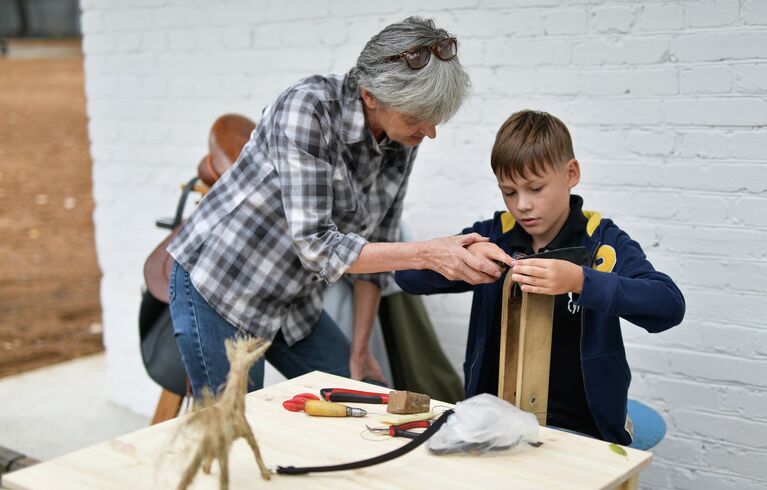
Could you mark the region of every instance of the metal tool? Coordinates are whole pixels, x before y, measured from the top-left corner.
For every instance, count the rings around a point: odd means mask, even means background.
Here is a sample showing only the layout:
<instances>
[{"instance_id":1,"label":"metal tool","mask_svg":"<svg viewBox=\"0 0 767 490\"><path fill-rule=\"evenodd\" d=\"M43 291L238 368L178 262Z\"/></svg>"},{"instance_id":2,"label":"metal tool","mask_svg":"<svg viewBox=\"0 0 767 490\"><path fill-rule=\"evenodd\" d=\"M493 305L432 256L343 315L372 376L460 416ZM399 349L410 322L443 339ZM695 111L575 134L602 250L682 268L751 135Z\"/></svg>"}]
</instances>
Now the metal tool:
<instances>
[{"instance_id":1,"label":"metal tool","mask_svg":"<svg viewBox=\"0 0 767 490\"><path fill-rule=\"evenodd\" d=\"M431 421L425 420L427 421L417 421L403 424L380 428L374 428L366 425L366 428L373 433L387 433L392 437L403 437L413 439L421 434L410 430L419 428L428 429L431 425Z\"/></svg>"},{"instance_id":2,"label":"metal tool","mask_svg":"<svg viewBox=\"0 0 767 490\"><path fill-rule=\"evenodd\" d=\"M530 255L526 255L520 252L513 252L511 256L516 260L520 260L537 258L546 259L555 259L568 261L577 265L586 265L590 263L592 259L587 249L581 245L576 247L571 247L549 250Z\"/></svg>"}]
</instances>

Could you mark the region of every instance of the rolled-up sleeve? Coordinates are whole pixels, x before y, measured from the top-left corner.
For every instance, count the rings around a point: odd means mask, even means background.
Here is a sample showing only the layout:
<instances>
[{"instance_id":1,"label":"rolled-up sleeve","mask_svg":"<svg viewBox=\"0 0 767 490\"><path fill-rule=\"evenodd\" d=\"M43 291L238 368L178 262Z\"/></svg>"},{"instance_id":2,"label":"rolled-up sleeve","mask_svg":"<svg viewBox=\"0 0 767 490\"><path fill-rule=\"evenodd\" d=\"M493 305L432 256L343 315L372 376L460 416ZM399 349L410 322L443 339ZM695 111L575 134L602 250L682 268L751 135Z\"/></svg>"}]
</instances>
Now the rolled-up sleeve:
<instances>
[{"instance_id":1,"label":"rolled-up sleeve","mask_svg":"<svg viewBox=\"0 0 767 490\"><path fill-rule=\"evenodd\" d=\"M328 145L331 137L327 132L331 122L322 103L312 92L296 91L287 96L279 105L280 116L273 133L272 150L273 162L280 181L282 204L295 251L305 269L317 273L327 284L337 281L358 258L362 248L368 242L363 237L354 233L342 234L332 219L333 203L333 192L332 183L334 168L329 162Z\"/></svg>"}]
</instances>

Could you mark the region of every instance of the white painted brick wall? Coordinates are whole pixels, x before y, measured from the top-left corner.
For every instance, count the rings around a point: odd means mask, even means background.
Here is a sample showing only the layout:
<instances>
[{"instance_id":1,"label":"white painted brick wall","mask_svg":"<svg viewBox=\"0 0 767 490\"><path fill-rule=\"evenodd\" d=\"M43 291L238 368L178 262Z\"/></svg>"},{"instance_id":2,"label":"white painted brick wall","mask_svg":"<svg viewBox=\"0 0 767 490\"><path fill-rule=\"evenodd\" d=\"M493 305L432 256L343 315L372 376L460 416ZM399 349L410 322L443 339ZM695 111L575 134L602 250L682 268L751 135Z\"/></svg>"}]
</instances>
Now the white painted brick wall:
<instances>
[{"instance_id":1,"label":"white painted brick wall","mask_svg":"<svg viewBox=\"0 0 767 490\"><path fill-rule=\"evenodd\" d=\"M747 0L625 2L621 0L481 0L360 2L351 0L225 1L191 4L183 0L82 0L86 80L94 172L95 221L98 256L104 274L101 292L113 400L147 414L158 396L140 363L136 325L143 259L165 234L153 227L154 218L173 214L179 184L189 178L205 150L208 127L219 114L235 111L257 119L261 110L283 87L305 75L348 70L368 38L388 23L412 14L429 15L460 37L460 56L472 75L474 94L454 120L438 128L439 138L425 143L412 177L405 217L420 238L453 233L502 207L489 167L489 153L497 127L511 112L525 107L549 110L570 125L584 174L579 188L589 208L602 210L642 243L652 262L676 279L689 302L685 324L656 337L625 323L624 333L634 376L631 394L661 410L668 424L668 436L655 451L655 463L642 474L642 488L764 488L767 483L767 257L765 250L767 220L767 1ZM446 351L458 369L463 359L470 295L430 298L426 300Z\"/></svg>"}]
</instances>

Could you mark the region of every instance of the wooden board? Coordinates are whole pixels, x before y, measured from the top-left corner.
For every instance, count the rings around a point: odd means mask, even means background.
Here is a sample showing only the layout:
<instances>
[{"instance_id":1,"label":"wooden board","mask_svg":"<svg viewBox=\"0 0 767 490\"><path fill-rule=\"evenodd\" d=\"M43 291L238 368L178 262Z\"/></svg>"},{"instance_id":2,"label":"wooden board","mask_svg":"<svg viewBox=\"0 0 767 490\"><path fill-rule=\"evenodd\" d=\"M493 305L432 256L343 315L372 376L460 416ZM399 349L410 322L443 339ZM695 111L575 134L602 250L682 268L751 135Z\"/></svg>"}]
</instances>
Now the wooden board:
<instances>
[{"instance_id":1,"label":"wooden board","mask_svg":"<svg viewBox=\"0 0 767 490\"><path fill-rule=\"evenodd\" d=\"M512 297L513 282L509 273L504 282L501 321L501 333L499 371L499 397L524 410L535 414L541 425L546 425L550 364L554 296L533 294L524 292L521 297Z\"/></svg>"},{"instance_id":2,"label":"wooden board","mask_svg":"<svg viewBox=\"0 0 767 490\"><path fill-rule=\"evenodd\" d=\"M511 297L514 282L510 280L511 274L508 274L503 287L503 296L501 316L501 329L498 396L516 406L517 380L517 361L519 354L519 328L521 309L521 297Z\"/></svg>"},{"instance_id":3,"label":"wooden board","mask_svg":"<svg viewBox=\"0 0 767 490\"><path fill-rule=\"evenodd\" d=\"M617 487L651 463L651 453L626 448L627 456L621 456L610 450L606 442L541 427L540 432L541 447L519 452L502 452L478 456L471 455L434 456L423 446L404 456L383 464L353 471L295 476L274 476L270 482L262 481L250 450L243 440L233 446L230 462L231 489L272 488L276 489L317 488L357 489L424 488L513 488L517 489L570 488L595 489ZM386 414L386 405L358 405L370 411L366 418L319 418L287 411L282 406L283 401L303 392L318 393L321 388L338 387L386 392L380 387L318 372L314 372L247 395L246 413L260 445L267 466L300 466L344 463L378 455L404 445L408 439L381 437L374 441L364 439L366 424L379 426L376 414ZM170 444L178 426L187 417L183 415L176 419L158 424L2 477L3 485L13 490L62 489L102 489L119 490L175 488L190 452L183 439ZM198 474L192 489L218 489L217 466L211 475ZM447 405L434 400L431 407Z\"/></svg>"}]
</instances>

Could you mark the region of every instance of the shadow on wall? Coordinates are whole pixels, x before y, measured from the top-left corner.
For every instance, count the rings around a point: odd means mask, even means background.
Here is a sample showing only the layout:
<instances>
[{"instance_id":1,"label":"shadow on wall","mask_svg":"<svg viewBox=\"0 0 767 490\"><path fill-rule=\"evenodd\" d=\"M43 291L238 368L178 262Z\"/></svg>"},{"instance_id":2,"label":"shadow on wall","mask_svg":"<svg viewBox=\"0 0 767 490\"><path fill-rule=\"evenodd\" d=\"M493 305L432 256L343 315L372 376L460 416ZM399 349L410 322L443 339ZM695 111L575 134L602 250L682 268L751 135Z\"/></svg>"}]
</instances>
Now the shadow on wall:
<instances>
[{"instance_id":1,"label":"shadow on wall","mask_svg":"<svg viewBox=\"0 0 767 490\"><path fill-rule=\"evenodd\" d=\"M13 37L63 37L80 36L81 31L80 24L80 12L78 0L0 0L0 38Z\"/></svg>"}]
</instances>

